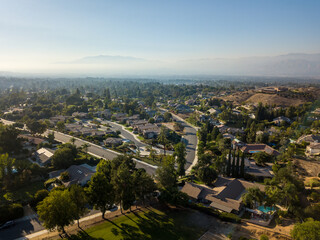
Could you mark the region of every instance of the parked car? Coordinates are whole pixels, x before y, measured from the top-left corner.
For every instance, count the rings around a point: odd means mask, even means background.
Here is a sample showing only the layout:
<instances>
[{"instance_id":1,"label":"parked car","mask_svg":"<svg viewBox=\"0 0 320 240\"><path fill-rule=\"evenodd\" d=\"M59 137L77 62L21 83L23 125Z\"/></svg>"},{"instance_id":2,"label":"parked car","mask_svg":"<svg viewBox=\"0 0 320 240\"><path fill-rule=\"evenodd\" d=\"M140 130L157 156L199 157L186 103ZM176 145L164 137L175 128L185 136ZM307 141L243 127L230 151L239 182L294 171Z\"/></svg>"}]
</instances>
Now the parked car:
<instances>
[{"instance_id":1,"label":"parked car","mask_svg":"<svg viewBox=\"0 0 320 240\"><path fill-rule=\"evenodd\" d=\"M3 229L5 229L15 225L15 222L13 221L7 221L7 222L0 226L0 230Z\"/></svg>"}]
</instances>

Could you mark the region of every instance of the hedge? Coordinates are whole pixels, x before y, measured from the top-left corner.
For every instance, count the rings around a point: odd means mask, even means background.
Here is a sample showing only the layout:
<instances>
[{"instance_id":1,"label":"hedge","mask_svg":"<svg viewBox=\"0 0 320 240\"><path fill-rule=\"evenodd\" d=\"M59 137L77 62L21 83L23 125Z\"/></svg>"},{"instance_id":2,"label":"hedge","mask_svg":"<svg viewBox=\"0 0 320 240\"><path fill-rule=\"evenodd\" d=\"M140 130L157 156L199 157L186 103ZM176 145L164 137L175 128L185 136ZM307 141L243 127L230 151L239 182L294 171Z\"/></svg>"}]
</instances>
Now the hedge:
<instances>
[{"instance_id":1,"label":"hedge","mask_svg":"<svg viewBox=\"0 0 320 240\"><path fill-rule=\"evenodd\" d=\"M212 208L206 207L200 204L189 203L189 207L207 214L210 215L214 216L224 221L236 223L240 223L241 222L241 218L236 215L232 213L223 212L219 212L219 211Z\"/></svg>"}]
</instances>

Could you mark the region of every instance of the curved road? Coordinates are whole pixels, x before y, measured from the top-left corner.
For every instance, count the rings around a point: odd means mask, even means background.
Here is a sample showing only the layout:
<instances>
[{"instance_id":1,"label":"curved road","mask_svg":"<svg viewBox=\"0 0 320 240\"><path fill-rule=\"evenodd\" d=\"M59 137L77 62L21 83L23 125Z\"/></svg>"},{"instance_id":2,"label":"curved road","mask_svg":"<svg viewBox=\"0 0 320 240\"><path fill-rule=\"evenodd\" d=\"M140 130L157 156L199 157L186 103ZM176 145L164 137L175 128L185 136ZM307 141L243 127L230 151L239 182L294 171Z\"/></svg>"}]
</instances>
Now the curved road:
<instances>
[{"instance_id":1,"label":"curved road","mask_svg":"<svg viewBox=\"0 0 320 240\"><path fill-rule=\"evenodd\" d=\"M185 166L185 169L190 171L192 169L189 169L191 165L194 165L197 160L196 154L197 144L197 130L180 117L176 115L172 114L173 118L175 121L180 123L184 126L184 130L185 134L183 137L184 141L186 144L187 157L186 155L187 162ZM120 131L122 136L127 139L132 140L130 141L134 142L137 147L145 147L148 145L136 139L134 134L125 129L122 125L109 121L102 121L102 123L109 124L112 130L115 131ZM173 154L173 151L167 151L168 154ZM160 152L163 153L163 149L160 149Z\"/></svg>"}]
</instances>

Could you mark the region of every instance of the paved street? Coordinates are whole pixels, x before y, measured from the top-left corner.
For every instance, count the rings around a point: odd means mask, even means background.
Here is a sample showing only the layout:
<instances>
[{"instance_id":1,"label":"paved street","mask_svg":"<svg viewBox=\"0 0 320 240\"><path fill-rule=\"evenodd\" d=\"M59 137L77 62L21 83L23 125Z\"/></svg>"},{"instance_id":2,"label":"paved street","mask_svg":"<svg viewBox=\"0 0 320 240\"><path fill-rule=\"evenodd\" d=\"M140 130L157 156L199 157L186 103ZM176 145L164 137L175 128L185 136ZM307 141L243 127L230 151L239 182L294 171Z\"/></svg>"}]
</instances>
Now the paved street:
<instances>
[{"instance_id":1,"label":"paved street","mask_svg":"<svg viewBox=\"0 0 320 240\"><path fill-rule=\"evenodd\" d=\"M43 230L44 228L40 223L36 215L32 215L25 218L17 220L15 226L5 229L0 230L0 240L11 240L22 237L29 234L39 231Z\"/></svg>"},{"instance_id":2,"label":"paved street","mask_svg":"<svg viewBox=\"0 0 320 240\"><path fill-rule=\"evenodd\" d=\"M186 145L187 155L186 157L187 161L185 168L187 170L193 163L197 159L196 155L197 141L197 130L191 126L181 119L174 115L173 114L173 119L174 117L175 121L180 123L184 126L184 130L185 134L183 137L185 140Z\"/></svg>"},{"instance_id":3,"label":"paved street","mask_svg":"<svg viewBox=\"0 0 320 240\"><path fill-rule=\"evenodd\" d=\"M110 126L111 130L116 131L120 131L123 138L127 139L133 142L134 142L135 145L141 149L139 150L146 150L146 146L148 145L142 142L131 132L127 130L121 125L120 124L109 121L102 121L102 123L111 125ZM164 152L164 150L159 148L153 147L154 151L155 149L157 153L159 153L163 154ZM173 154L173 151L166 150L166 154Z\"/></svg>"},{"instance_id":4,"label":"paved street","mask_svg":"<svg viewBox=\"0 0 320 240\"><path fill-rule=\"evenodd\" d=\"M76 138L75 144L78 148L79 147L86 143L89 144L88 153L100 158L111 160L121 154L111 150L110 150L89 142ZM138 160L134 159L136 163L136 167L139 168L144 168L149 175L154 175L155 173L156 167ZM68 135L58 132L54 131L55 137L55 139L60 142L64 143L69 142L72 137L72 136Z\"/></svg>"}]
</instances>

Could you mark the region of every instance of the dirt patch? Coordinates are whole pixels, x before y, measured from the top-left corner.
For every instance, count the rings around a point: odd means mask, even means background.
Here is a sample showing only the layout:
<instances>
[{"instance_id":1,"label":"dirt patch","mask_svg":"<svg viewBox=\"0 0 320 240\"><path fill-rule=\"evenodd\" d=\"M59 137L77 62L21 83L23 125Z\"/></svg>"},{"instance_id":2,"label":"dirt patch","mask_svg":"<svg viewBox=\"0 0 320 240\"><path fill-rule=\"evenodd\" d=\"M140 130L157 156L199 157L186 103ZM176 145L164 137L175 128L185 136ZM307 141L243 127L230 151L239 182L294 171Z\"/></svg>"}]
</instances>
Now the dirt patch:
<instances>
[{"instance_id":1,"label":"dirt patch","mask_svg":"<svg viewBox=\"0 0 320 240\"><path fill-rule=\"evenodd\" d=\"M305 178L308 177L317 177L320 172L320 162L315 160L310 160L294 159L293 162L299 175Z\"/></svg>"},{"instance_id":2,"label":"dirt patch","mask_svg":"<svg viewBox=\"0 0 320 240\"><path fill-rule=\"evenodd\" d=\"M172 122L168 122L170 123L162 123L162 125L168 128L169 128L169 129L174 131L174 123Z\"/></svg>"},{"instance_id":3,"label":"dirt patch","mask_svg":"<svg viewBox=\"0 0 320 240\"><path fill-rule=\"evenodd\" d=\"M256 93L252 90L248 90L250 91L241 92L237 92L227 96L221 97L219 98L225 101L229 101L234 103L235 104L240 104L244 102L249 98L255 94Z\"/></svg>"},{"instance_id":4,"label":"dirt patch","mask_svg":"<svg viewBox=\"0 0 320 240\"><path fill-rule=\"evenodd\" d=\"M271 94L257 93L247 99L246 102L256 104L260 102L264 104L282 106L298 106L306 102L302 100L295 98L286 98L275 94Z\"/></svg>"}]
</instances>

